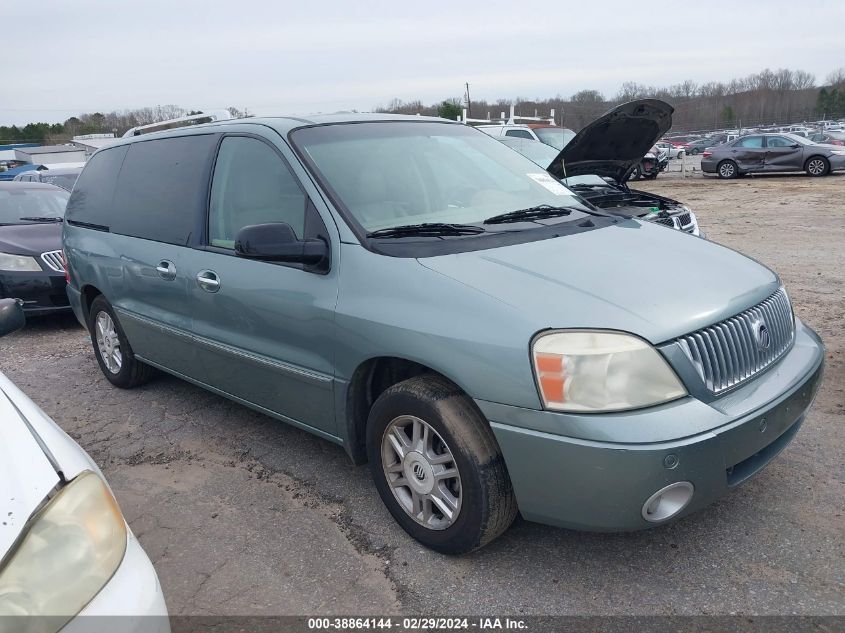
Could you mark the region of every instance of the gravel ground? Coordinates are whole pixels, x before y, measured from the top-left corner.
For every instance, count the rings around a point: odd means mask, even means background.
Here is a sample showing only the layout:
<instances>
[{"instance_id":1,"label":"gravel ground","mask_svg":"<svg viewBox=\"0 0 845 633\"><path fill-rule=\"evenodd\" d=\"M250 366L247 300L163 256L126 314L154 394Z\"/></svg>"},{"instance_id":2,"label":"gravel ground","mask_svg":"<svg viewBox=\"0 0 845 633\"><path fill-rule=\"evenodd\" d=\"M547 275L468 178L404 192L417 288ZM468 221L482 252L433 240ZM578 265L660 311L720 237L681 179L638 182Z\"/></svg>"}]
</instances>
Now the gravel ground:
<instances>
[{"instance_id":1,"label":"gravel ground","mask_svg":"<svg viewBox=\"0 0 845 633\"><path fill-rule=\"evenodd\" d=\"M586 534L521 522L487 548L464 557L448 558L423 549L396 526L374 492L366 467L353 467L340 448L165 375L140 389L126 392L110 387L97 368L86 333L69 317L32 319L24 330L0 341L0 367L100 463L130 524L157 567L171 614L423 613L428 614L845 614L845 540L843 536L845 385L843 354L845 323L845 175L814 179L799 175L755 177L727 181L671 174L637 185L689 203L710 238L751 255L777 271L786 283L798 314L821 334L828 348L826 379L811 413L793 444L763 472L706 510L667 527L631 534ZM684 292L682 271L668 271Z\"/></svg>"}]
</instances>

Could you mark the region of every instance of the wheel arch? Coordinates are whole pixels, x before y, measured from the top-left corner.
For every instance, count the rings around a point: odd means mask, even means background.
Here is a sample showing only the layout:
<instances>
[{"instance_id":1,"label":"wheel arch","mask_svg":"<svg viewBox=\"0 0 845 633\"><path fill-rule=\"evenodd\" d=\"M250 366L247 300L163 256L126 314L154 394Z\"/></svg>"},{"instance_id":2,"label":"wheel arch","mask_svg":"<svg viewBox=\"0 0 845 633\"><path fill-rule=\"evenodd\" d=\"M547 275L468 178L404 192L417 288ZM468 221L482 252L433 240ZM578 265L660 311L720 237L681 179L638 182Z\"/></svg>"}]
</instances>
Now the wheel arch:
<instances>
[{"instance_id":1,"label":"wheel arch","mask_svg":"<svg viewBox=\"0 0 845 633\"><path fill-rule=\"evenodd\" d=\"M425 364L398 356L378 356L362 361L355 369L347 385L344 411L345 425L344 447L355 465L367 463L366 440L366 429L369 413L376 399L387 389L393 385L416 376L428 374L441 377L452 383L466 395L467 392L460 383L442 372Z\"/></svg>"},{"instance_id":2,"label":"wheel arch","mask_svg":"<svg viewBox=\"0 0 845 633\"><path fill-rule=\"evenodd\" d=\"M103 294L97 287L92 284L84 284L80 290L83 312L87 321L90 311L91 305L96 297Z\"/></svg>"}]
</instances>

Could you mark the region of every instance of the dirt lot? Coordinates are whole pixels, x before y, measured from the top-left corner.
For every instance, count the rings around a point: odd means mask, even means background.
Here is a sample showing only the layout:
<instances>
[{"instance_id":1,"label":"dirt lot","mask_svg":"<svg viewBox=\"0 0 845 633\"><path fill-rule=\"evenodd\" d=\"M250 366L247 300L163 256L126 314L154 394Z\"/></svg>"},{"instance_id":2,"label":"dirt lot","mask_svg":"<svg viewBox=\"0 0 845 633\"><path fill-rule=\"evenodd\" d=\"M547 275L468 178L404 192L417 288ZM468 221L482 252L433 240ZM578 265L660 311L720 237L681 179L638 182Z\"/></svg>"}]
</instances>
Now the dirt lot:
<instances>
[{"instance_id":1,"label":"dirt lot","mask_svg":"<svg viewBox=\"0 0 845 633\"><path fill-rule=\"evenodd\" d=\"M0 367L100 462L130 523L155 564L172 614L264 614L418 612L429 614L656 614L845 614L845 467L845 369L843 365L845 318L845 174L815 180L801 175L756 177L727 182L672 174L639 186L688 202L710 238L755 257L782 275L799 316L820 332L828 348L826 379L812 413L792 445L762 473L707 510L669 526L641 533L612 535L578 533L518 521L510 531L486 549L461 558L447 558L422 549L394 524L372 488L366 467L352 467L340 448L174 379L165 376L136 391L115 390L101 376L84 331L70 318L33 319L25 330L0 341ZM683 271L664 271L662 278L684 292Z\"/></svg>"}]
</instances>

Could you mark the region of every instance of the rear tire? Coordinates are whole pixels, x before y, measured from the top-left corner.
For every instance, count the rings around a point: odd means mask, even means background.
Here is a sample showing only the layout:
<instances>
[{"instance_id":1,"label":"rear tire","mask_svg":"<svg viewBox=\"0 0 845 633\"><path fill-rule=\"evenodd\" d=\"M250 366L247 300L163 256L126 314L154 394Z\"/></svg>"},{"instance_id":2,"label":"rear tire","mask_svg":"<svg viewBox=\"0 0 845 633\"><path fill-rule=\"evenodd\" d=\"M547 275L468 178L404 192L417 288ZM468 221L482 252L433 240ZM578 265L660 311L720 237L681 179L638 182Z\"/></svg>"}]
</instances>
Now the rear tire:
<instances>
[{"instance_id":1,"label":"rear tire","mask_svg":"<svg viewBox=\"0 0 845 633\"><path fill-rule=\"evenodd\" d=\"M135 387L145 383L154 375L154 369L136 359L123 330L110 304L103 296L99 294L92 303L89 315L88 326L96 358L103 374L115 386L126 389Z\"/></svg>"},{"instance_id":2,"label":"rear tire","mask_svg":"<svg viewBox=\"0 0 845 633\"><path fill-rule=\"evenodd\" d=\"M737 178L739 174L738 166L733 160L724 160L717 165L717 172L720 178L727 179Z\"/></svg>"},{"instance_id":3,"label":"rear tire","mask_svg":"<svg viewBox=\"0 0 845 633\"><path fill-rule=\"evenodd\" d=\"M408 534L427 547L445 554L462 554L486 545L509 528L517 513L517 506L503 457L491 429L470 398L451 382L439 376L421 375L394 385L381 394L370 411L367 427L367 450L371 472L379 495L393 517Z\"/></svg>"},{"instance_id":4,"label":"rear tire","mask_svg":"<svg viewBox=\"0 0 845 633\"><path fill-rule=\"evenodd\" d=\"M691 151L691 153L693 156L699 154L700 152L701 151L697 148L693 148Z\"/></svg>"},{"instance_id":5,"label":"rear tire","mask_svg":"<svg viewBox=\"0 0 845 633\"><path fill-rule=\"evenodd\" d=\"M805 164L805 170L808 175L815 177L827 175L830 171L830 163L825 157L819 156L813 156L808 159Z\"/></svg>"}]
</instances>

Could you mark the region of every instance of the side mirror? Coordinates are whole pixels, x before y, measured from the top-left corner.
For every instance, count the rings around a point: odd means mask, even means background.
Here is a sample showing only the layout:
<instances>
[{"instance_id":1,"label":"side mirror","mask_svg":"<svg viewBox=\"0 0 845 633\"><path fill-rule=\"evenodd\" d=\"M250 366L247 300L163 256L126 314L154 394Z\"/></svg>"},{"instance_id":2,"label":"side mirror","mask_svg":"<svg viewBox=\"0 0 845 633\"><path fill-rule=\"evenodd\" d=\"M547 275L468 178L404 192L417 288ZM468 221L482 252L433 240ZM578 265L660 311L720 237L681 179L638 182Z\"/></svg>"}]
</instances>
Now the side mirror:
<instances>
[{"instance_id":1,"label":"side mirror","mask_svg":"<svg viewBox=\"0 0 845 633\"><path fill-rule=\"evenodd\" d=\"M328 245L325 241L318 239L299 240L289 224L280 222L244 226L237 234L235 242L235 252L237 256L259 260L293 263L300 263L311 266L317 265L328 257L329 252Z\"/></svg>"},{"instance_id":2,"label":"side mirror","mask_svg":"<svg viewBox=\"0 0 845 633\"><path fill-rule=\"evenodd\" d=\"M22 303L16 299L0 299L0 337L18 330L24 326L25 322L25 316L23 310Z\"/></svg>"}]
</instances>

